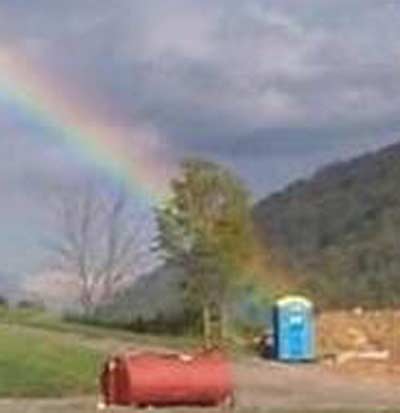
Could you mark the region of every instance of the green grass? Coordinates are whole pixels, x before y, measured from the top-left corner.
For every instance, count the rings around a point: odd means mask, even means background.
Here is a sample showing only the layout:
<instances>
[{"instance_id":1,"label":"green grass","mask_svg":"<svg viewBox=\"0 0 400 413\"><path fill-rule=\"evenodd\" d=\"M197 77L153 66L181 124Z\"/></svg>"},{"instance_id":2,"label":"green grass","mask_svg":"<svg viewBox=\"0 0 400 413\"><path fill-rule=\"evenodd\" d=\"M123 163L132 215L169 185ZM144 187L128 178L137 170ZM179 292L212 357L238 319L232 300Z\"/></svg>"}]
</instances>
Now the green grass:
<instances>
[{"instance_id":1,"label":"green grass","mask_svg":"<svg viewBox=\"0 0 400 413\"><path fill-rule=\"evenodd\" d=\"M0 398L27 397L63 397L97 393L97 380L102 362L106 356L104 347L100 345L103 340L113 339L121 342L121 347L135 345L166 347L179 349L192 347L196 345L195 341L184 337L164 337L136 334L125 331L96 327L63 321L60 317L41 311L25 309L12 310L0 309Z\"/></svg>"},{"instance_id":2,"label":"green grass","mask_svg":"<svg viewBox=\"0 0 400 413\"><path fill-rule=\"evenodd\" d=\"M71 343L49 334L43 334L24 330L14 326L0 325L0 397L54 397L85 394L95 392L97 385L96 380L103 355L78 343Z\"/></svg>"},{"instance_id":3,"label":"green grass","mask_svg":"<svg viewBox=\"0 0 400 413\"><path fill-rule=\"evenodd\" d=\"M111 338L119 340L122 346L131 344L164 346L174 348L189 347L196 344L190 339L179 337L161 337L133 334L126 331L121 331L64 322L58 317L47 313L29 310L0 310L0 398L66 398L70 396L95 395L98 390L97 380L105 355L102 341ZM49 406L41 408L37 411L93 412L95 400L91 397L86 400L62 400L68 405L50 405L59 401L48 400ZM260 406L259 408L237 409L241 413L262 413L270 410ZM314 413L350 413L345 410L341 411L330 411L310 410ZM165 410L165 413L176 412L181 410ZM381 412L394 413L394 410L381 410ZM358 413L372 413L372 409ZM79 403L72 407L68 403ZM298 409L295 413L306 413ZM15 412L28 411L26 410L15 410ZM32 401L27 400L29 407ZM7 406L7 411L13 412ZM284 410L275 410L280 413Z\"/></svg>"},{"instance_id":4,"label":"green grass","mask_svg":"<svg viewBox=\"0 0 400 413\"><path fill-rule=\"evenodd\" d=\"M178 349L195 347L199 344L195 337L177 336L142 334L134 333L129 331L103 327L93 326L76 322L68 322L56 315L42 311L21 309L14 310L0 309L0 324L18 325L42 330L51 332L71 334L75 334L87 339L106 339L111 337L127 343L131 342L137 345L164 346Z\"/></svg>"}]
</instances>

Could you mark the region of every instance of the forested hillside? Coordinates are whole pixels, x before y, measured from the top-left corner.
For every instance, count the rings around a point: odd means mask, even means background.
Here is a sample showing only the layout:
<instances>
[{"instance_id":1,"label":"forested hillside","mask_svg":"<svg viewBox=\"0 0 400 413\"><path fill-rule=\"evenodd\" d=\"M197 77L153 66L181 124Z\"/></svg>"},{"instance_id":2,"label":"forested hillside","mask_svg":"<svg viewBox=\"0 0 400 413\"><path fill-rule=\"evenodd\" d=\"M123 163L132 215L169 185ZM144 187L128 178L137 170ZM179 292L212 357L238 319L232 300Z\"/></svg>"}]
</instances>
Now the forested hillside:
<instances>
[{"instance_id":1,"label":"forested hillside","mask_svg":"<svg viewBox=\"0 0 400 413\"><path fill-rule=\"evenodd\" d=\"M254 220L267 250L278 259L276 264L284 266L293 282L293 291L311 295L317 302L320 308L329 307L337 308L362 306L375 308L387 306L400 305L400 143L375 153L371 153L349 161L331 165L320 170L309 180L297 181L282 191L265 198L254 207ZM150 275L143 277L128 290L116 297L114 304L103 309L107 315L124 322L135 321L138 317L144 320L154 320L160 316L173 319L181 317L183 309L182 292L180 286L185 277L183 273L175 268L162 268Z\"/></svg>"},{"instance_id":2,"label":"forested hillside","mask_svg":"<svg viewBox=\"0 0 400 413\"><path fill-rule=\"evenodd\" d=\"M370 153L350 161L335 164L320 170L309 180L295 182L284 190L266 198L257 204L254 211L254 219L267 248L272 249L284 260L294 278L302 281L302 286L324 306L356 306L360 305L378 307L400 303L400 144L396 144L374 153Z\"/></svg>"},{"instance_id":3,"label":"forested hillside","mask_svg":"<svg viewBox=\"0 0 400 413\"><path fill-rule=\"evenodd\" d=\"M140 319L146 322L150 320L155 320L161 317L167 320L179 319L182 317L184 305L182 297L181 285L184 280L184 275L181 271L174 267L163 266L151 273L140 278L131 286L116 296L112 304L98 308L97 315L112 322L118 322L124 324L135 322Z\"/></svg>"}]
</instances>

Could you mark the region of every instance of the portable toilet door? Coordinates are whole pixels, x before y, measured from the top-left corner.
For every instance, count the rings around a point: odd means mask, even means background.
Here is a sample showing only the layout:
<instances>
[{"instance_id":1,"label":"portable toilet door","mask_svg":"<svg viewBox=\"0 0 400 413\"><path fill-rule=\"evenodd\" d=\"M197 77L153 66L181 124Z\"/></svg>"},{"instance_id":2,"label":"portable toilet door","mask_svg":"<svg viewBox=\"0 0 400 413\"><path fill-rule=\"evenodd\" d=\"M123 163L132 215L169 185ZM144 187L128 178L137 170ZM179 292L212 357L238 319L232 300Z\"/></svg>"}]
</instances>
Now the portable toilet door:
<instances>
[{"instance_id":1,"label":"portable toilet door","mask_svg":"<svg viewBox=\"0 0 400 413\"><path fill-rule=\"evenodd\" d=\"M291 362L302 361L312 361L315 357L315 341L314 310L313 305L310 301L303 297L295 296L289 296L283 298L276 303L274 313L275 356L278 360Z\"/></svg>"}]
</instances>

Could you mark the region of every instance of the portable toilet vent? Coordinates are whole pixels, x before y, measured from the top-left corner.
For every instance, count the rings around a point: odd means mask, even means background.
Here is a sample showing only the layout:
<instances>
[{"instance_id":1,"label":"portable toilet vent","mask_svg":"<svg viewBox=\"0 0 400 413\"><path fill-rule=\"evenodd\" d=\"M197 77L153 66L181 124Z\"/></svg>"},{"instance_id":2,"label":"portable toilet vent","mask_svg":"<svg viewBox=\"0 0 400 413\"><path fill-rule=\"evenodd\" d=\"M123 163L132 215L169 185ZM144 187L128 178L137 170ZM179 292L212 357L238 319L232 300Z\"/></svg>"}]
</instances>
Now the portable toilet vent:
<instances>
[{"instance_id":1,"label":"portable toilet vent","mask_svg":"<svg viewBox=\"0 0 400 413\"><path fill-rule=\"evenodd\" d=\"M312 303L304 297L294 296L289 296L281 299L276 303L274 310L274 337L275 355L278 360L290 362L310 361L315 358L315 337L314 314L314 307Z\"/></svg>"}]
</instances>

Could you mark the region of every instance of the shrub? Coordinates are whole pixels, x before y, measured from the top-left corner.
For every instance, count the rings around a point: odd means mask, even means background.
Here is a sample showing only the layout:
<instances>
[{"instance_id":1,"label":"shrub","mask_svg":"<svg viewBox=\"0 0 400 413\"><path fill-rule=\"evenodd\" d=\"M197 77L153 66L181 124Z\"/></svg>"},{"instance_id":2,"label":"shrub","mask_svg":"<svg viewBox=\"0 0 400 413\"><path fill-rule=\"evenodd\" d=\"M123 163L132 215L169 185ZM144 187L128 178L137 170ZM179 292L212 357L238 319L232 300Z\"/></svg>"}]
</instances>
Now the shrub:
<instances>
[{"instance_id":1,"label":"shrub","mask_svg":"<svg viewBox=\"0 0 400 413\"><path fill-rule=\"evenodd\" d=\"M7 298L3 296L0 296L0 308L9 308L9 303Z\"/></svg>"},{"instance_id":2,"label":"shrub","mask_svg":"<svg viewBox=\"0 0 400 413\"><path fill-rule=\"evenodd\" d=\"M45 310L45 306L43 302L37 300L23 299L17 303L17 308L22 310L23 309L28 310L43 311Z\"/></svg>"}]
</instances>

